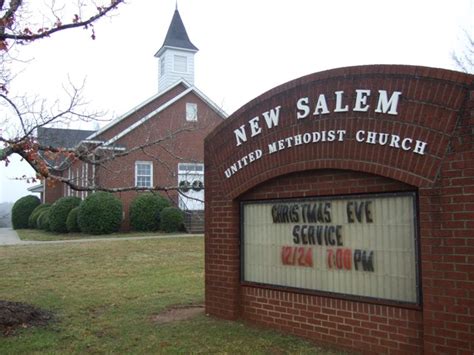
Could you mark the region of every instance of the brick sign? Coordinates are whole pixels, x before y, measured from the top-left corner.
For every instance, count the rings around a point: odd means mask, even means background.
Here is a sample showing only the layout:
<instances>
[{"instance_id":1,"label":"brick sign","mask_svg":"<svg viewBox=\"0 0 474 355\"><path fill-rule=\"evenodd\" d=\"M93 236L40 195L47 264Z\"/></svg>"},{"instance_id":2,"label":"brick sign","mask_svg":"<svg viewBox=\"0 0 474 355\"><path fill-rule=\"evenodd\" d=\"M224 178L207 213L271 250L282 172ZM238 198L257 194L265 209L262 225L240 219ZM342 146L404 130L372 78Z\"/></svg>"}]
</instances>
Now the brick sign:
<instances>
[{"instance_id":1,"label":"brick sign","mask_svg":"<svg viewBox=\"0 0 474 355\"><path fill-rule=\"evenodd\" d=\"M242 319L326 344L373 353L474 353L472 303L474 296L474 252L472 240L474 225L474 108L473 75L424 67L379 65L343 68L313 74L288 82L265 93L243 106L215 129L205 140L205 231L206 313L227 319Z\"/></svg>"}]
</instances>

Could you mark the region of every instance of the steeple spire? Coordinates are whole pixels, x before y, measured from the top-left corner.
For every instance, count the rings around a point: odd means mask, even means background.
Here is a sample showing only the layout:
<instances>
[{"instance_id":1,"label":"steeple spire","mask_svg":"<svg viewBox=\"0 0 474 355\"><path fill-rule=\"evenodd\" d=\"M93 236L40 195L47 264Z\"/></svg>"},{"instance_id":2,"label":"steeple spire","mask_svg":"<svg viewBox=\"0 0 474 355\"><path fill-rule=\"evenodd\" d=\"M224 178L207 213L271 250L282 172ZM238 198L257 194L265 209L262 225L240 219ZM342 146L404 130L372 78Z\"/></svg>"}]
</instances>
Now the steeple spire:
<instances>
[{"instance_id":1,"label":"steeple spire","mask_svg":"<svg viewBox=\"0 0 474 355\"><path fill-rule=\"evenodd\" d=\"M166 36L164 42L162 46L155 55L156 57L160 56L161 52L167 47L172 47L197 52L198 48L191 42L187 34L185 27L178 10L176 1L176 8L170 25Z\"/></svg>"},{"instance_id":2,"label":"steeple spire","mask_svg":"<svg viewBox=\"0 0 474 355\"><path fill-rule=\"evenodd\" d=\"M155 55L159 60L159 91L162 91L183 79L194 86L194 56L198 49L190 40L186 31L185 27L178 10L178 1L176 0L176 5L174 13L163 44Z\"/></svg>"}]
</instances>

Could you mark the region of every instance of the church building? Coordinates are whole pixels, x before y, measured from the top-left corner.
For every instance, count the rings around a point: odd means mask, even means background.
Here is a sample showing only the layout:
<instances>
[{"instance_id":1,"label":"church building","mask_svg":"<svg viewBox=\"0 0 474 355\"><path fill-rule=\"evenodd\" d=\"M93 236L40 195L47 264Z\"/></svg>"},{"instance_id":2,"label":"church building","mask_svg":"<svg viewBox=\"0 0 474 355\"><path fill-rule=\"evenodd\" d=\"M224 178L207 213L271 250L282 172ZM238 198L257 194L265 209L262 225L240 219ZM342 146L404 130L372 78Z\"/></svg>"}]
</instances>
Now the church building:
<instances>
[{"instance_id":1,"label":"church building","mask_svg":"<svg viewBox=\"0 0 474 355\"><path fill-rule=\"evenodd\" d=\"M86 131L63 129L42 128L38 130L38 139L40 143L58 147L79 149L90 155L85 161L77 160L73 162L66 160L52 162L51 169L57 174L70 179L79 186L100 188L127 190L115 193L123 202L124 212L123 230L129 229L128 215L130 202L144 190L155 190L169 198L181 209L186 212L189 231L203 231L204 191L203 141L207 134L226 118L226 113L194 86L195 72L195 55L199 50L190 40L179 12L176 8L164 42L155 55L158 60L158 92L151 97L97 131ZM68 185L60 183L51 184L45 183L43 187L43 202L51 203L63 196L76 196L84 198L91 192L72 190ZM87 163L91 159L95 164ZM61 137L68 138L61 141ZM180 187L178 192L176 186Z\"/></svg>"}]
</instances>

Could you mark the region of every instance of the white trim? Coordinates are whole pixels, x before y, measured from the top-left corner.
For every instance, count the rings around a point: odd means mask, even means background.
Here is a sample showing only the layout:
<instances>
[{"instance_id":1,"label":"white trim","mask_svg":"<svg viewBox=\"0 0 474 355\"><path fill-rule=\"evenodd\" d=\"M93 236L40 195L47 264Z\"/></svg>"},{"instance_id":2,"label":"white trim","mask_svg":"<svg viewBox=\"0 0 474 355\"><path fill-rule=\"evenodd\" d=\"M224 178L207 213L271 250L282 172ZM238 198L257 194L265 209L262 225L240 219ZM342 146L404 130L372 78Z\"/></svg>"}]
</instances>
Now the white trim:
<instances>
[{"instance_id":1,"label":"white trim","mask_svg":"<svg viewBox=\"0 0 474 355\"><path fill-rule=\"evenodd\" d=\"M160 48L160 50L155 53L154 57L155 57L159 58L163 52L167 49L182 51L190 52L193 53L197 53L198 51L199 50L185 48L170 46L164 46Z\"/></svg>"},{"instance_id":2,"label":"white trim","mask_svg":"<svg viewBox=\"0 0 474 355\"><path fill-rule=\"evenodd\" d=\"M228 114L218 106L202 92L194 86L193 87L193 91L204 101L211 106L212 109L224 119L228 118Z\"/></svg>"},{"instance_id":3,"label":"white trim","mask_svg":"<svg viewBox=\"0 0 474 355\"><path fill-rule=\"evenodd\" d=\"M138 181L137 182L138 174L137 168L138 170L138 164L147 165L151 166L150 167L150 186L140 186L143 187L149 187L149 188L153 187L153 162L151 161L135 161L135 185L133 186L137 187Z\"/></svg>"},{"instance_id":4,"label":"white trim","mask_svg":"<svg viewBox=\"0 0 474 355\"><path fill-rule=\"evenodd\" d=\"M109 140L110 141L105 142L105 145L109 145L113 143L139 126L144 123L152 117L161 112L188 94L194 89L189 88L183 92L167 102L154 111L150 113L117 135Z\"/></svg>"},{"instance_id":5,"label":"white trim","mask_svg":"<svg viewBox=\"0 0 474 355\"><path fill-rule=\"evenodd\" d=\"M130 126L126 129L115 136L108 141L104 143L105 146L109 145L113 143L139 126L158 113L159 113L173 104L191 92L193 92L203 100L217 113L223 118L227 118L227 114L215 104L211 100L195 87L193 86L184 91L158 108Z\"/></svg>"},{"instance_id":6,"label":"white trim","mask_svg":"<svg viewBox=\"0 0 474 355\"><path fill-rule=\"evenodd\" d=\"M191 102L186 102L186 112L185 114L187 123L188 122L194 122L198 121L198 107L197 103Z\"/></svg>"},{"instance_id":7,"label":"white trim","mask_svg":"<svg viewBox=\"0 0 474 355\"><path fill-rule=\"evenodd\" d=\"M92 184L94 188L95 189L91 192L95 192L96 178L96 167L94 163L92 166ZM95 156L93 157L94 161L95 161Z\"/></svg>"},{"instance_id":8,"label":"white trim","mask_svg":"<svg viewBox=\"0 0 474 355\"><path fill-rule=\"evenodd\" d=\"M129 133L152 117L170 106L191 92L193 92L205 102L219 115L224 119L228 117L227 113L219 107L202 92L194 86L190 85L186 80L182 79L173 86L154 96L118 118L114 120L92 135L86 138L85 141L89 141L96 136L101 134L107 130L132 114L136 111L160 96L181 84L188 88L187 89L162 105L152 112L147 115L104 143L100 148L103 149L110 149L125 150L125 148L121 148L105 147L115 142L124 136Z\"/></svg>"},{"instance_id":9,"label":"white trim","mask_svg":"<svg viewBox=\"0 0 474 355\"><path fill-rule=\"evenodd\" d=\"M204 173L204 163L196 162L188 162L184 163L178 163L178 174L201 175L205 174ZM198 166L203 168L199 170L195 169L191 170L182 168L186 165L193 165L194 167Z\"/></svg>"},{"instance_id":10,"label":"white trim","mask_svg":"<svg viewBox=\"0 0 474 355\"><path fill-rule=\"evenodd\" d=\"M184 84L188 88L192 86L184 80L182 80L173 85L168 88L162 92L159 92L122 115L113 120L106 125L102 128L86 138L82 141L87 141L91 140L101 134L107 130L120 122L138 110L142 108L154 100L158 98L176 87L180 84Z\"/></svg>"},{"instance_id":11,"label":"white trim","mask_svg":"<svg viewBox=\"0 0 474 355\"><path fill-rule=\"evenodd\" d=\"M105 141L99 140L91 140L85 139L80 142L81 143L97 144L100 144L104 142Z\"/></svg>"},{"instance_id":12,"label":"white trim","mask_svg":"<svg viewBox=\"0 0 474 355\"><path fill-rule=\"evenodd\" d=\"M41 183L42 184L38 184L27 188L27 192L28 191L35 193L42 193L43 191L43 184Z\"/></svg>"},{"instance_id":13,"label":"white trim","mask_svg":"<svg viewBox=\"0 0 474 355\"><path fill-rule=\"evenodd\" d=\"M65 191L64 195L67 196L71 196L71 189L69 185L65 184ZM71 170L71 166L69 166L68 169L68 180L71 181L73 174Z\"/></svg>"},{"instance_id":14,"label":"white trim","mask_svg":"<svg viewBox=\"0 0 474 355\"><path fill-rule=\"evenodd\" d=\"M127 149L124 147L112 147L102 146L104 147L100 147L97 149L112 150L124 151Z\"/></svg>"},{"instance_id":15,"label":"white trim","mask_svg":"<svg viewBox=\"0 0 474 355\"><path fill-rule=\"evenodd\" d=\"M76 176L75 181L76 185L80 186L80 178L81 174L79 170L79 167L77 167L76 170ZM73 196L78 197L79 197L80 192L76 190L73 190Z\"/></svg>"}]
</instances>

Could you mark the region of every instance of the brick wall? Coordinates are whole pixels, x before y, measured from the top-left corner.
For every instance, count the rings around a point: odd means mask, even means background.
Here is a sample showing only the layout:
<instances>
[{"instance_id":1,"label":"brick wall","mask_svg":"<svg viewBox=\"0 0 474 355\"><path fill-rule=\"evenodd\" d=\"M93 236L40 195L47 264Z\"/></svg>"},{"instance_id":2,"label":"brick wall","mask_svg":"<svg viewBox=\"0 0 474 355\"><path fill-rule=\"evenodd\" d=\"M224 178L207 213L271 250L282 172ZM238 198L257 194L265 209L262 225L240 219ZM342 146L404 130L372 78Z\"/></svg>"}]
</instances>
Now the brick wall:
<instances>
[{"instance_id":1,"label":"brick wall","mask_svg":"<svg viewBox=\"0 0 474 355\"><path fill-rule=\"evenodd\" d=\"M135 161L148 161L153 163L153 186L162 188L161 194L170 199L177 205L178 196L175 188L178 183L178 164L191 162L202 163L204 158L204 137L218 124L222 122L222 118L198 96L191 92L126 135L116 141L116 145L124 147L129 150L152 142L156 143L109 162L96 169L97 184L108 188L129 187L133 188L135 183ZM131 191L116 193L123 203L124 219L122 230L129 230L129 208L131 201L141 192ZM186 106L187 102L197 103L198 109L198 122L186 122ZM135 120L142 117L132 114ZM149 107L141 110L152 111ZM155 105L152 101L149 105ZM110 130L116 130L115 126ZM165 191L167 187L170 191Z\"/></svg>"},{"instance_id":2,"label":"brick wall","mask_svg":"<svg viewBox=\"0 0 474 355\"><path fill-rule=\"evenodd\" d=\"M55 202L55 201L63 196L63 184L60 183L55 181L51 181L47 179L43 181L44 193L43 191L44 197L44 203L48 203L51 204Z\"/></svg>"},{"instance_id":3,"label":"brick wall","mask_svg":"<svg viewBox=\"0 0 474 355\"><path fill-rule=\"evenodd\" d=\"M472 87L466 93L465 104L458 114L455 131L446 152L446 156L439 168L439 176L433 188L420 188L420 202L421 220L420 227L422 251L423 289L424 344L426 353L463 353L470 354L474 353L474 109L474 91Z\"/></svg>"},{"instance_id":4,"label":"brick wall","mask_svg":"<svg viewBox=\"0 0 474 355\"><path fill-rule=\"evenodd\" d=\"M82 161L76 161L69 169L62 172L64 177L71 176L74 183L80 185L90 183L94 180L96 186L110 189L119 188L127 188L132 191L117 192L116 196L122 201L124 218L121 228L124 232L129 230L129 209L131 201L141 192L133 191L135 184L135 162L140 161L153 162L153 180L152 184L164 197L169 198L177 207L178 195L176 189L178 182L178 163L202 163L204 158L204 137L224 119L210 105L194 92L191 91L151 117L145 122L120 138L114 143L114 147L124 148L131 153L104 162L94 168L90 165L86 167ZM135 110L122 117L121 121L109 126L93 140L107 140L113 138L135 123L156 110L184 92L186 88L183 84L179 84L168 91L149 100ZM46 202L52 203L58 199L69 194L84 198L90 193L76 191L72 191L64 184L58 182L53 185L46 187ZM196 103L198 120L191 122L186 121L186 103ZM123 150L98 150L99 159L108 158L123 152Z\"/></svg>"},{"instance_id":5,"label":"brick wall","mask_svg":"<svg viewBox=\"0 0 474 355\"><path fill-rule=\"evenodd\" d=\"M111 124L115 121L112 121L109 127L103 132L96 137L95 140L101 140L106 141L112 138L116 135L120 133L132 125L137 121L149 114L155 110L159 107L175 97L187 89L185 87L183 84L179 84L168 91L159 95L155 98L150 101L147 101L139 107L133 111L124 114L128 116L122 118L120 121L115 124Z\"/></svg>"},{"instance_id":6,"label":"brick wall","mask_svg":"<svg viewBox=\"0 0 474 355\"><path fill-rule=\"evenodd\" d=\"M206 312L227 319L242 319L304 337L317 342L368 353L474 353L474 233L474 214L473 79L472 75L431 68L398 66L365 66L338 69L307 76L280 86L255 99L235 113L208 136L205 143L206 215L205 257L206 267ZM298 292L292 289L253 285L240 281L240 201L416 190L419 210L420 276L422 299L420 306L406 306L314 292ZM370 112L337 112L300 121L295 120L295 102L302 96L330 93L342 90L349 105L355 101L354 89L402 91L397 116ZM343 142L311 144L288 148L272 154L264 151L270 143L302 132L343 129L347 132ZM361 130L383 132L425 141L428 148L423 156L391 147L357 142L356 131ZM263 126L262 133L237 147L234 131L276 105L281 105L280 125L270 130ZM230 178L223 173L227 167L256 149L264 150L263 157L240 169ZM372 108L375 101L368 101Z\"/></svg>"},{"instance_id":7,"label":"brick wall","mask_svg":"<svg viewBox=\"0 0 474 355\"><path fill-rule=\"evenodd\" d=\"M244 284L241 289L243 318L259 324L273 326L282 331L331 345L335 344L344 348L360 348L366 352L383 353L398 351L402 353L417 353L421 351L422 312L418 309L414 309L372 304L308 294L301 295L290 290L286 291L263 289ZM314 170L293 174L289 174L266 182L264 186L260 186L241 196L243 201L268 199L276 195L287 198L301 197L301 187L304 186L309 195L318 196L329 195L358 194L383 191L388 192L415 191L414 187L397 181L370 174L339 170Z\"/></svg>"}]
</instances>

